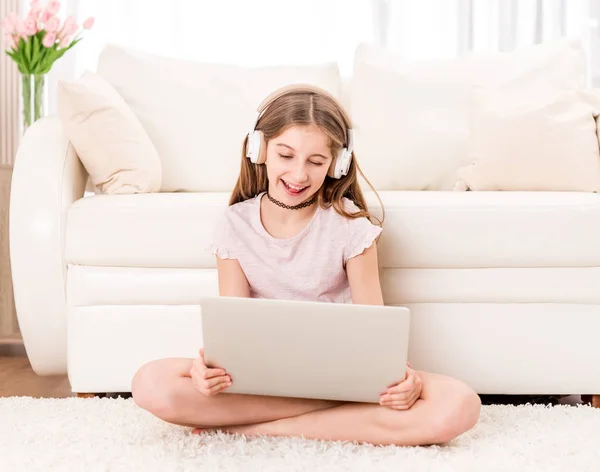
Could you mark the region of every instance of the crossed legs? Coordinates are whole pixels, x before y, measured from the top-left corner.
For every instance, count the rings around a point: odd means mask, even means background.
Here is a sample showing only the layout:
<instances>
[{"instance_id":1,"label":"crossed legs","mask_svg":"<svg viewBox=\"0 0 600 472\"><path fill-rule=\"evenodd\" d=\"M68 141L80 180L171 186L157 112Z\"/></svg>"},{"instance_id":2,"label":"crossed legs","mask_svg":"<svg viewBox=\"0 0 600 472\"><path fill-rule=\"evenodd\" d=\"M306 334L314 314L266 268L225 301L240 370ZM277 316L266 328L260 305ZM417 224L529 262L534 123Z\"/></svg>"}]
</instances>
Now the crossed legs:
<instances>
[{"instance_id":1,"label":"crossed legs","mask_svg":"<svg viewBox=\"0 0 600 472\"><path fill-rule=\"evenodd\" d=\"M418 372L423 381L422 397L408 410L395 410L376 404L339 402L320 400L222 393L211 397L204 396L192 386L189 373L193 359L170 358L153 361L141 367L132 382L132 394L136 404L167 422L191 427L212 428L252 435L259 434L278 436L301 436L312 439L343 440L385 445L424 445L445 443L472 428L478 421L481 403L477 394L464 383L446 376L424 372Z\"/></svg>"}]
</instances>

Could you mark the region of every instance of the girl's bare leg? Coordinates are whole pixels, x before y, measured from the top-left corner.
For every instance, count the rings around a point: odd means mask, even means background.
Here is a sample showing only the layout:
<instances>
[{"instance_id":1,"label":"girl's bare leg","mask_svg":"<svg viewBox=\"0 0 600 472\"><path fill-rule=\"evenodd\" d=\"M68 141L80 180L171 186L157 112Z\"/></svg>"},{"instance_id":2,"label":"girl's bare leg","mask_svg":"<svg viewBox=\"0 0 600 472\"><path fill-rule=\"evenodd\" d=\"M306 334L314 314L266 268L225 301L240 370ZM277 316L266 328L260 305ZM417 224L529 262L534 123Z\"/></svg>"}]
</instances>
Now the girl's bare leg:
<instances>
[{"instance_id":1,"label":"girl's bare leg","mask_svg":"<svg viewBox=\"0 0 600 472\"><path fill-rule=\"evenodd\" d=\"M261 423L295 416L340 405L342 402L319 400L222 393L209 397L205 396L193 387L189 373L193 359L173 358L153 361L141 367L134 377L132 384L132 396L137 405L165 421L185 426L208 427Z\"/></svg>"},{"instance_id":2,"label":"girl's bare leg","mask_svg":"<svg viewBox=\"0 0 600 472\"><path fill-rule=\"evenodd\" d=\"M343 440L382 445L396 445L409 446L439 444L447 442L472 428L478 421L481 404L479 397L475 392L463 383L449 377L431 373L418 372L424 383L421 398L408 410L395 410L376 404L352 403L344 404L327 410L315 411L297 416L254 425L220 428L225 431L250 435L287 436L302 436L308 439Z\"/></svg>"}]
</instances>

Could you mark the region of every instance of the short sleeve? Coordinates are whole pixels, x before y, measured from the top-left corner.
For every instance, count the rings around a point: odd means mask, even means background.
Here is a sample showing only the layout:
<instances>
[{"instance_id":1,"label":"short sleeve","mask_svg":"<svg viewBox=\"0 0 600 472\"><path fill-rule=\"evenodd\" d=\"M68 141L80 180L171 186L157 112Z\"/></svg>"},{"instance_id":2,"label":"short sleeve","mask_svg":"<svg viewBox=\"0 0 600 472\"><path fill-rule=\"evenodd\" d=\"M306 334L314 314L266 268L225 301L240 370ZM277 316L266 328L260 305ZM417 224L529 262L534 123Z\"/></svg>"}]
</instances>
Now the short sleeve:
<instances>
[{"instance_id":1,"label":"short sleeve","mask_svg":"<svg viewBox=\"0 0 600 472\"><path fill-rule=\"evenodd\" d=\"M228 211L225 211L217 220L214 227L211 242L208 249L212 254L224 259L237 259L237 251L235 250L234 241L232 237L232 227Z\"/></svg>"},{"instance_id":2,"label":"short sleeve","mask_svg":"<svg viewBox=\"0 0 600 472\"><path fill-rule=\"evenodd\" d=\"M363 253L365 249L371 247L373 243L382 232L382 228L374 224L366 217L348 219L348 237L344 257L344 264L350 259ZM346 207L351 213L359 209L351 202Z\"/></svg>"}]
</instances>

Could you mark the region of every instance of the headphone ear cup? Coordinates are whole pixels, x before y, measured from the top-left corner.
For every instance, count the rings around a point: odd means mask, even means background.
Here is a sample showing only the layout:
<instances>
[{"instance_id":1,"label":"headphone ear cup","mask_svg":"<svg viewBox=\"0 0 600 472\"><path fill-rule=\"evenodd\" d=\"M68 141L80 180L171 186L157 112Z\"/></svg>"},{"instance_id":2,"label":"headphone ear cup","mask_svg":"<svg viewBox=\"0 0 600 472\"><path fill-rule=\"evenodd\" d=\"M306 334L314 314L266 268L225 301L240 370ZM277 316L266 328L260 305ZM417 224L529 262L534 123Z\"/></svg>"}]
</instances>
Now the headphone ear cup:
<instances>
[{"instance_id":1,"label":"headphone ear cup","mask_svg":"<svg viewBox=\"0 0 600 472\"><path fill-rule=\"evenodd\" d=\"M252 163L256 163L258 152L258 136L254 130L247 135L246 150L246 157L249 158Z\"/></svg>"},{"instance_id":2,"label":"headphone ear cup","mask_svg":"<svg viewBox=\"0 0 600 472\"><path fill-rule=\"evenodd\" d=\"M246 157L248 157L252 163L259 164L263 164L266 159L266 145L262 131L256 130L250 133L249 133L246 146Z\"/></svg>"},{"instance_id":3,"label":"headphone ear cup","mask_svg":"<svg viewBox=\"0 0 600 472\"><path fill-rule=\"evenodd\" d=\"M347 175L351 162L352 156L352 152L348 151L346 148L342 148L335 159L332 163L328 171L328 175L333 178L338 179L342 178L343 176Z\"/></svg>"}]
</instances>

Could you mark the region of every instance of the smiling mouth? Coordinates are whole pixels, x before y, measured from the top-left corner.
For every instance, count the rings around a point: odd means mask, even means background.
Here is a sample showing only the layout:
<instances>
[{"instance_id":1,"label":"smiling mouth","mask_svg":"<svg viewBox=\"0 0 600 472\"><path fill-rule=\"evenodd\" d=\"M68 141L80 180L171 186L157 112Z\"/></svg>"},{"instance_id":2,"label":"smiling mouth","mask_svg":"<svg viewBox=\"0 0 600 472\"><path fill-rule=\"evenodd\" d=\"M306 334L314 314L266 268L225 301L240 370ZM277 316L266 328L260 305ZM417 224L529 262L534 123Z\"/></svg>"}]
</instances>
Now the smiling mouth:
<instances>
[{"instance_id":1,"label":"smiling mouth","mask_svg":"<svg viewBox=\"0 0 600 472\"><path fill-rule=\"evenodd\" d=\"M290 184L281 179L285 187L289 194L294 195L299 195L305 191L308 187L307 185L303 187Z\"/></svg>"}]
</instances>

